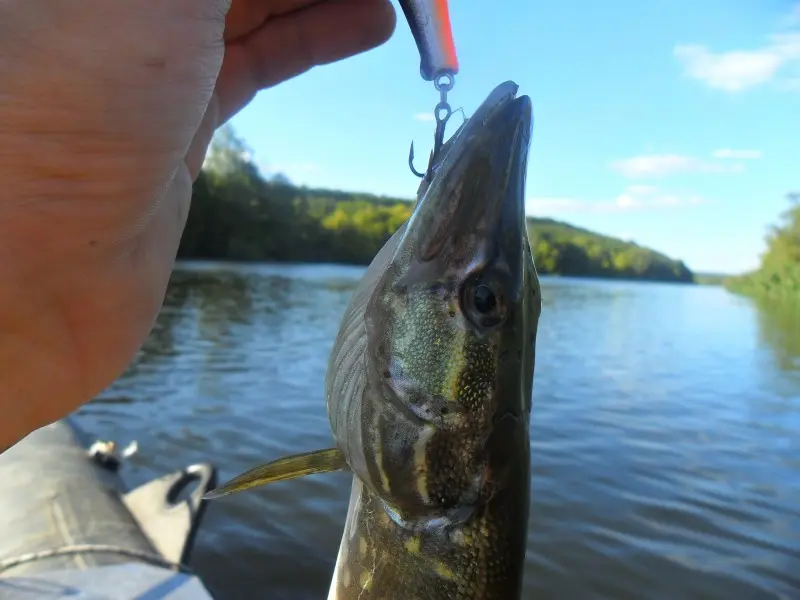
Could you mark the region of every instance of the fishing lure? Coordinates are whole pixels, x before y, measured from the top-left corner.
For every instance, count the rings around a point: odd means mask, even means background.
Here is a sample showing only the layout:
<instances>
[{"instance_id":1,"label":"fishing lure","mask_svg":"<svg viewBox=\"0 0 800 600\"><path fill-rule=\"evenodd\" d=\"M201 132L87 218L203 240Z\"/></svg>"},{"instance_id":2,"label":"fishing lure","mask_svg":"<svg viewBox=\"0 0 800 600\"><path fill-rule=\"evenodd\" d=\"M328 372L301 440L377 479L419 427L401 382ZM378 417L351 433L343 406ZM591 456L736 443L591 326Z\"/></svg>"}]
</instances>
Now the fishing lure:
<instances>
[{"instance_id":1,"label":"fishing lure","mask_svg":"<svg viewBox=\"0 0 800 600\"><path fill-rule=\"evenodd\" d=\"M450 20L447 0L398 0L410 28L420 55L420 74L425 81L432 81L439 94L439 100L434 109L436 124L434 139L434 147L429 160L429 165L425 172L418 171L414 165L414 146L412 141L409 157L409 167L414 174L421 178L431 178L431 168L444 143L444 135L447 122L453 112L447 100L448 93L452 90L459 67Z\"/></svg>"}]
</instances>

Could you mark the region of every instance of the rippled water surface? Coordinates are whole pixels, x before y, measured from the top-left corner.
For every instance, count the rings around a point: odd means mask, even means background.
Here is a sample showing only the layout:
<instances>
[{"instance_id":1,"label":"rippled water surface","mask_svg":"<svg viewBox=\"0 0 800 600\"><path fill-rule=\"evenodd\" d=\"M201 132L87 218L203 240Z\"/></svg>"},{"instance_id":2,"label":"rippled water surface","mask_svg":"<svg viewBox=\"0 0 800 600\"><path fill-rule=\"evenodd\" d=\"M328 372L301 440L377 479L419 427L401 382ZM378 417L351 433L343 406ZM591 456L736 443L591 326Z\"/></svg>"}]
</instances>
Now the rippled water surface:
<instances>
[{"instance_id":1,"label":"rippled water surface","mask_svg":"<svg viewBox=\"0 0 800 600\"><path fill-rule=\"evenodd\" d=\"M796 311L760 308L719 288L553 279L543 281L544 306L538 339L532 423L532 503L524 598L579 600L600 599L741 600L800 599L800 315ZM332 266L244 266L197 264L177 270L157 326L135 363L112 388L79 412L82 425L98 436L139 441L140 451L127 466L127 478L132 485L195 461L213 460L224 480L260 462L285 454L332 444L322 395L326 362L343 310L362 269ZM325 599L346 512L350 477L340 473L284 482L210 503L192 563L217 599Z\"/></svg>"}]
</instances>

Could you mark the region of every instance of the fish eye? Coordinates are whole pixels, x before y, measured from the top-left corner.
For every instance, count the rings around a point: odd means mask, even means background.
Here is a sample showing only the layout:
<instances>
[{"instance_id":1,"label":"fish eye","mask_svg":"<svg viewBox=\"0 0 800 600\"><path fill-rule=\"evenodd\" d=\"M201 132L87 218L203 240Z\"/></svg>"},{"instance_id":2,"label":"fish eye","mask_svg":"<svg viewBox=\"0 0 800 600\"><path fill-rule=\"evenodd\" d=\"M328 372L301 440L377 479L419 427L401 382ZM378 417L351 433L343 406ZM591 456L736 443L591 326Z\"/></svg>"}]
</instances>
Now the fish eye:
<instances>
[{"instance_id":1,"label":"fish eye","mask_svg":"<svg viewBox=\"0 0 800 600\"><path fill-rule=\"evenodd\" d=\"M490 328L498 326L506 319L506 303L501 282L490 276L478 275L465 282L462 292L462 300L466 316L477 325L484 328Z\"/></svg>"},{"instance_id":2,"label":"fish eye","mask_svg":"<svg viewBox=\"0 0 800 600\"><path fill-rule=\"evenodd\" d=\"M490 314L497 304L497 299L490 287L484 284L480 284L475 289L473 295L473 302L476 310L482 314Z\"/></svg>"}]
</instances>

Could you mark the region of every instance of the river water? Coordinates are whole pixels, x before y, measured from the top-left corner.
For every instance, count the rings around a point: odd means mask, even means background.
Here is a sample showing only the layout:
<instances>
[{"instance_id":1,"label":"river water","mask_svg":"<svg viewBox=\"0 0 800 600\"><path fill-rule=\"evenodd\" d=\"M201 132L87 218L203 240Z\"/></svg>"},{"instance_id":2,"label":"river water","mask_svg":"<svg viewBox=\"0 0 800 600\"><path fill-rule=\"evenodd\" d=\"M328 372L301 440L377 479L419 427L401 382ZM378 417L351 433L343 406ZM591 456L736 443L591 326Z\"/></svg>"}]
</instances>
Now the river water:
<instances>
[{"instance_id":1,"label":"river water","mask_svg":"<svg viewBox=\"0 0 800 600\"><path fill-rule=\"evenodd\" d=\"M715 287L544 278L532 418L532 499L524 598L554 600L735 600L800 599L800 313L764 309ZM155 330L133 364L116 384L79 412L81 424L97 436L139 441L140 451L124 469L131 486L195 461L214 461L223 480L279 455L331 445L322 387L327 359L341 315L363 269L328 265L233 265L197 263L178 267ZM285 482L211 502L191 563L217 599L325 600L346 512L351 477L338 473Z\"/></svg>"}]
</instances>

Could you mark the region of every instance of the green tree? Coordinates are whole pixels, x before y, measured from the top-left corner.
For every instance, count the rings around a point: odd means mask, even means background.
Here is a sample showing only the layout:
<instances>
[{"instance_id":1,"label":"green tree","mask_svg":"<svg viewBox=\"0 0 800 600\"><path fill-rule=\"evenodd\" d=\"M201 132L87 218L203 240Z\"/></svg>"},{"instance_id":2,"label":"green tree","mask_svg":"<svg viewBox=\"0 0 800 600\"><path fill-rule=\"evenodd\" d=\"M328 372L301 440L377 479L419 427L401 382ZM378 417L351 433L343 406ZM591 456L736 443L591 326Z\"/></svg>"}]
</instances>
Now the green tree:
<instances>
[{"instance_id":1,"label":"green tree","mask_svg":"<svg viewBox=\"0 0 800 600\"><path fill-rule=\"evenodd\" d=\"M770 228L766 236L766 249L761 258L761 265L756 271L737 277L730 278L725 281L726 287L732 291L758 297L779 298L794 301L800 300L800 193L791 193L786 195L790 206L780 217L778 224Z\"/></svg>"}]
</instances>

